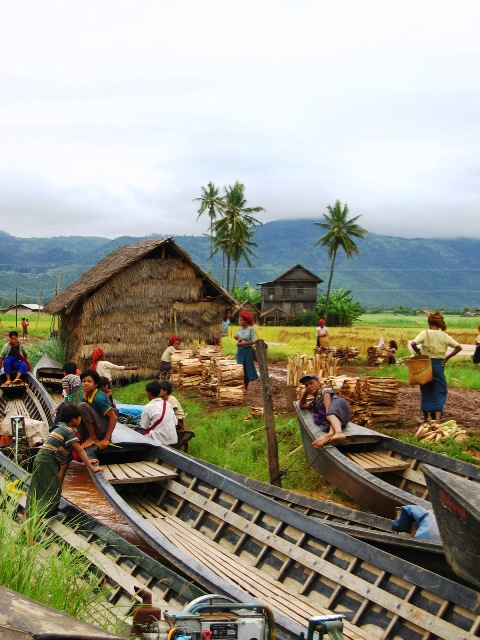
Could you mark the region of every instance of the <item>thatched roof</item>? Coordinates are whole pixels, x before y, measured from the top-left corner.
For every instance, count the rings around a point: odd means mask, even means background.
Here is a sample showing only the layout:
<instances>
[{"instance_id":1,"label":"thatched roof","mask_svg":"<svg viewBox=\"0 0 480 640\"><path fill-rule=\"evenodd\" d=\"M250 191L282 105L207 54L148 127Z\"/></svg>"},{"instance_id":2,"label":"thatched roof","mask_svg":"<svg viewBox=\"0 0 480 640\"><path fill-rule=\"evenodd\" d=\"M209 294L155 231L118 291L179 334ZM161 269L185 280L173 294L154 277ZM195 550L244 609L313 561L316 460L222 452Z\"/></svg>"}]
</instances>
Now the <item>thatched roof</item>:
<instances>
[{"instance_id":1,"label":"thatched roof","mask_svg":"<svg viewBox=\"0 0 480 640\"><path fill-rule=\"evenodd\" d=\"M69 308L89 297L113 277L140 260L148 257L154 253L158 254L159 250L163 250L163 257L175 256L185 261L213 290L216 295L220 295L233 307L238 306L236 299L220 286L191 260L189 254L182 249L170 238L156 238L125 246L120 247L108 255L92 268L87 271L71 285L48 303L44 308L45 312L54 315L58 315L68 312Z\"/></svg>"}]
</instances>

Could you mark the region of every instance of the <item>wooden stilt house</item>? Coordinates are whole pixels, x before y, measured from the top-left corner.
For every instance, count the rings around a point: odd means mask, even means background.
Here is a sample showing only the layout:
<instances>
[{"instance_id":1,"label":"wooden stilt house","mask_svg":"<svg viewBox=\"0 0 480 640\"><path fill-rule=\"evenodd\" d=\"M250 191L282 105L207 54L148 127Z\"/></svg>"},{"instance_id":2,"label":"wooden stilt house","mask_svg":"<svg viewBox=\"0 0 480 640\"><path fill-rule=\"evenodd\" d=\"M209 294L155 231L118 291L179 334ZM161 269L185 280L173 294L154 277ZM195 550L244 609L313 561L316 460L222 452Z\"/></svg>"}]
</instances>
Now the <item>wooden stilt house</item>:
<instances>
[{"instance_id":1,"label":"wooden stilt house","mask_svg":"<svg viewBox=\"0 0 480 640\"><path fill-rule=\"evenodd\" d=\"M158 373L161 357L171 335L178 335L182 343L220 343L223 314L226 307L236 308L239 303L197 266L186 252L170 238L157 238L118 248L89 270L45 306L45 312L60 317L61 335L65 336L68 346L68 357L75 361L81 370L90 366L93 349L98 346L104 350L106 359L118 365L138 365L137 375L141 378L151 378Z\"/></svg>"}]
</instances>

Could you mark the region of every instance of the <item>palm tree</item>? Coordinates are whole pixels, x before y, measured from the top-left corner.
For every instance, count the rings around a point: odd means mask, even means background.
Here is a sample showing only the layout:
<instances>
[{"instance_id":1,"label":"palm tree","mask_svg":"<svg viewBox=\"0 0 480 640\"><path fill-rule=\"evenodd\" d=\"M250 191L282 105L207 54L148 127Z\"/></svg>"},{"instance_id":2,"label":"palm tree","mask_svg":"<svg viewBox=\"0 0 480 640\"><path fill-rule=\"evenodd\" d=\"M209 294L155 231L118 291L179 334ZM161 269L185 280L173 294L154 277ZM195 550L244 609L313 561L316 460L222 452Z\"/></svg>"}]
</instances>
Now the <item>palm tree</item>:
<instances>
[{"instance_id":1,"label":"palm tree","mask_svg":"<svg viewBox=\"0 0 480 640\"><path fill-rule=\"evenodd\" d=\"M331 267L327 290L325 306L325 319L326 323L328 319L328 309L329 299L334 270L336 256L339 249L343 249L348 259L360 252L353 239L363 239L368 232L356 223L360 216L348 219L349 211L347 203L343 208L340 201L336 199L335 206L327 205L328 213L323 213L324 221L313 223L326 231L325 235L316 242L315 246L320 245L328 248L328 257L331 261Z\"/></svg>"},{"instance_id":2,"label":"palm tree","mask_svg":"<svg viewBox=\"0 0 480 640\"><path fill-rule=\"evenodd\" d=\"M251 240L254 232L248 229L262 224L251 214L264 211L264 207L247 207L247 202L245 198L245 186L237 181L233 186L224 187L224 207L221 218L213 223L212 227L215 233L214 242L217 251L221 250L226 258L227 264L227 272L226 287L229 291L231 266L232 258L236 265L235 271L242 257L247 260L247 264L251 265L249 256L254 255L250 248L255 245Z\"/></svg>"},{"instance_id":3,"label":"palm tree","mask_svg":"<svg viewBox=\"0 0 480 640\"><path fill-rule=\"evenodd\" d=\"M203 213L208 213L210 220L210 272L213 273L213 224L217 217L223 210L225 205L223 198L219 194L219 189L210 181L207 186L207 188L201 186L202 196L193 200L202 202L198 212L197 221Z\"/></svg>"}]
</instances>

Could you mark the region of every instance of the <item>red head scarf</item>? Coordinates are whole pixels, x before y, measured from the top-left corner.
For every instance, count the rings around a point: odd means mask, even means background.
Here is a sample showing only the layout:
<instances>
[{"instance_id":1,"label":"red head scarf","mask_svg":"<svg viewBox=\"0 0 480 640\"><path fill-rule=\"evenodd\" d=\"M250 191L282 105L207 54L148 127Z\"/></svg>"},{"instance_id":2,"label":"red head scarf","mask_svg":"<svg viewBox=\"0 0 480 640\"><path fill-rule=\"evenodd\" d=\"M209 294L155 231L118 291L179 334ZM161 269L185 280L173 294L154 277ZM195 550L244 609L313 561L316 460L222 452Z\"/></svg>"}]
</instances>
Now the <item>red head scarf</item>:
<instances>
[{"instance_id":1,"label":"red head scarf","mask_svg":"<svg viewBox=\"0 0 480 640\"><path fill-rule=\"evenodd\" d=\"M239 317L244 318L248 325L251 326L253 325L253 320L251 316L248 312L244 311L242 311L239 315Z\"/></svg>"},{"instance_id":2,"label":"red head scarf","mask_svg":"<svg viewBox=\"0 0 480 640\"><path fill-rule=\"evenodd\" d=\"M92 360L91 367L89 367L93 370L96 370L98 361L101 359L104 354L104 352L101 348L97 347L93 350L92 355Z\"/></svg>"},{"instance_id":3,"label":"red head scarf","mask_svg":"<svg viewBox=\"0 0 480 640\"><path fill-rule=\"evenodd\" d=\"M175 336L171 336L171 337L168 343L168 347L173 346L174 343L176 342L180 342L180 341L179 337Z\"/></svg>"},{"instance_id":4,"label":"red head scarf","mask_svg":"<svg viewBox=\"0 0 480 640\"><path fill-rule=\"evenodd\" d=\"M324 319L319 319L318 321L318 325L323 326L325 323Z\"/></svg>"}]
</instances>

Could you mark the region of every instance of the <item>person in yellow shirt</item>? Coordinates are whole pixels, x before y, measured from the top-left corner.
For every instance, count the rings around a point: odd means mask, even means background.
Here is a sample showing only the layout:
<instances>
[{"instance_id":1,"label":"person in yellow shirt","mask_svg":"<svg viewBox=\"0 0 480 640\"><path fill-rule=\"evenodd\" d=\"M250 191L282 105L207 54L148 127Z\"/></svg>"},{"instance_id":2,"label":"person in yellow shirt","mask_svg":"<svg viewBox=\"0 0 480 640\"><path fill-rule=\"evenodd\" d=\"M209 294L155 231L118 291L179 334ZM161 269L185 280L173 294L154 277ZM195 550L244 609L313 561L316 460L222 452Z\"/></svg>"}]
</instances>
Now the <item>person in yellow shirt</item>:
<instances>
[{"instance_id":1,"label":"person in yellow shirt","mask_svg":"<svg viewBox=\"0 0 480 640\"><path fill-rule=\"evenodd\" d=\"M411 344L412 349L418 354L427 355L431 357L433 378L431 382L420 386L421 398L421 404L424 420L428 422L429 416L434 417L437 424L441 423L444 407L447 397L448 389L444 369L446 362L452 357L461 351L461 345L446 333L446 326L443 315L437 310L428 315L428 329L423 331L415 337ZM447 351L450 346L453 350L447 355Z\"/></svg>"}]
</instances>

